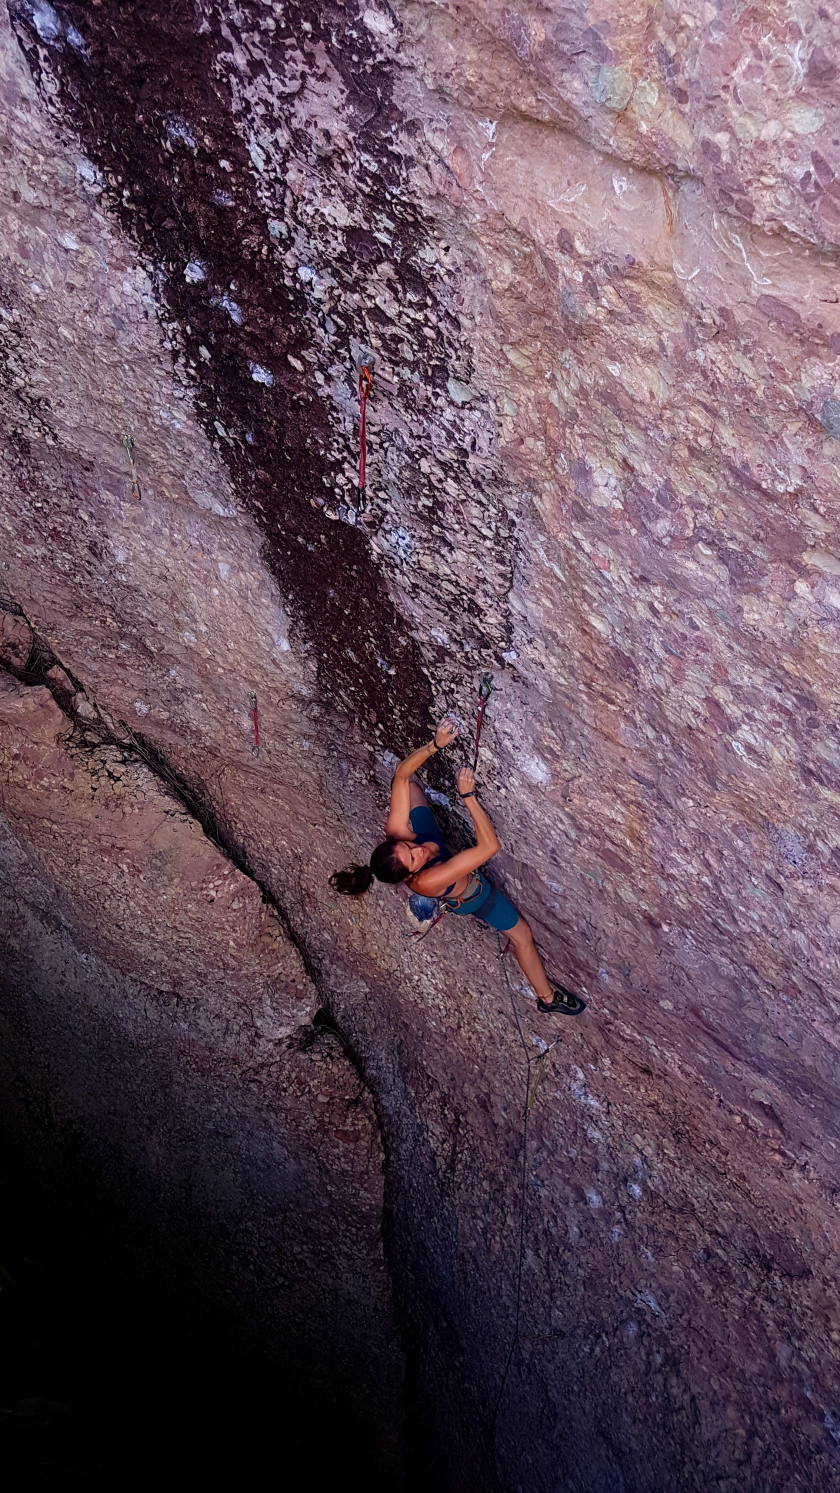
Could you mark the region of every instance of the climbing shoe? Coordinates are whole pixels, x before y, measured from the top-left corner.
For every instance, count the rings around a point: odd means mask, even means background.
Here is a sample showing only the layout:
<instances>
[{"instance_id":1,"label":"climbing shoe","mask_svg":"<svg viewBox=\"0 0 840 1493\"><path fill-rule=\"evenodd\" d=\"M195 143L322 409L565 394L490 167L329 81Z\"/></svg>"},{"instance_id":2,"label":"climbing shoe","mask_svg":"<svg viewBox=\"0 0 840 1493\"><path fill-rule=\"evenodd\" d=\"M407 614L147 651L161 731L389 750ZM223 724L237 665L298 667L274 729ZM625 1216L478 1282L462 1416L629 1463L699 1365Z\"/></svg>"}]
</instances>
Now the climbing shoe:
<instances>
[{"instance_id":1,"label":"climbing shoe","mask_svg":"<svg viewBox=\"0 0 840 1493\"><path fill-rule=\"evenodd\" d=\"M586 1008L586 1003L579 997L563 987L559 986L554 989L552 1003L547 1003L540 999L537 1000L537 1009L544 1014L563 1014L571 1016L580 1015Z\"/></svg>"}]
</instances>

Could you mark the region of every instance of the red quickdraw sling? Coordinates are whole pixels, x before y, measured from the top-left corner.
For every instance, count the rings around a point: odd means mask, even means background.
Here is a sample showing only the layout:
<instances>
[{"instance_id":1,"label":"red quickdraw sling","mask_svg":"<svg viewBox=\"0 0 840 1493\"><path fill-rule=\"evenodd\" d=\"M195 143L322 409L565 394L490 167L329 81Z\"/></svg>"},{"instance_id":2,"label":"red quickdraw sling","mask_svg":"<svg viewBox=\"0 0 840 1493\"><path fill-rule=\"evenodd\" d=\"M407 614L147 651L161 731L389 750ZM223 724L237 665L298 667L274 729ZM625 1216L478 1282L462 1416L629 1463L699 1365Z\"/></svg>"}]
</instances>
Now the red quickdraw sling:
<instances>
[{"instance_id":1,"label":"red quickdraw sling","mask_svg":"<svg viewBox=\"0 0 840 1493\"><path fill-rule=\"evenodd\" d=\"M257 697L255 693L250 693L250 701L252 712L254 743L252 750L255 756L259 754L259 717Z\"/></svg>"},{"instance_id":2,"label":"red quickdraw sling","mask_svg":"<svg viewBox=\"0 0 840 1493\"><path fill-rule=\"evenodd\" d=\"M359 374L358 383L360 403L360 414L359 437L360 442L359 461L359 478L358 483L360 494L360 498L364 496L366 481L366 405L372 382L372 377L367 365L362 365Z\"/></svg>"}]
</instances>

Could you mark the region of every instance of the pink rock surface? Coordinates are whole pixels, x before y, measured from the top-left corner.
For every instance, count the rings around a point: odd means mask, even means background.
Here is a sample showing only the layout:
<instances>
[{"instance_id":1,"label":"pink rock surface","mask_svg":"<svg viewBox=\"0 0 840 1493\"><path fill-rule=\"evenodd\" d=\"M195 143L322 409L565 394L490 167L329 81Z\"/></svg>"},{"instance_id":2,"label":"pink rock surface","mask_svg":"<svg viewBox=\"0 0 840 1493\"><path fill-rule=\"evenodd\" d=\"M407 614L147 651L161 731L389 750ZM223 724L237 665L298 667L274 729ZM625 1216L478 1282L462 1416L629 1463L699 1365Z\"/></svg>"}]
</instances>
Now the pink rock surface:
<instances>
[{"instance_id":1,"label":"pink rock surface","mask_svg":"<svg viewBox=\"0 0 840 1493\"><path fill-rule=\"evenodd\" d=\"M840 611L837 193L836 23L817 7L492 7L160 6L152 18L104 2L95 8L13 7L0 80L10 146L1 169L2 397L3 659L21 675L21 618L56 656L52 696L71 719L133 728L220 816L225 844L202 852L187 825L160 844L168 908L189 879L224 877L223 849L279 908L283 970L303 959L307 975L285 1018L303 1027L328 1008L372 1088L385 1160L384 1240L409 1376L411 1470L422 1486L592 1490L800 1490L840 1488L836 1287L838 1224L837 1026L840 857L836 650ZM587 1016L562 1031L532 1107L520 1333L485 1456L514 1319L525 1067L510 996L533 1054L549 1034L511 968L509 992L486 929L443 925L418 948L406 943L399 899L383 889L359 906L332 897L328 872L373 845L383 821L388 752L408 749L446 707L471 717L477 673L489 667L496 682L481 757L482 791L505 848L493 870L528 916L552 973L587 994ZM78 764L50 744L9 767L25 845L76 911L80 944L125 973L168 952L141 885L142 861L119 850L124 799L103 784L107 829L78 798L78 835L97 874L82 885L25 801ZM256 968L272 1003L259 893L247 883L208 1002ZM373 362L367 514L356 515L356 363ZM117 937L99 912L127 876L140 913ZM200 918L180 953L201 990L209 932ZM206 1061L224 1075L233 1059L213 1037ZM260 755L253 755L252 690L260 708ZM377 1163L363 1171L368 1224Z\"/></svg>"}]
</instances>

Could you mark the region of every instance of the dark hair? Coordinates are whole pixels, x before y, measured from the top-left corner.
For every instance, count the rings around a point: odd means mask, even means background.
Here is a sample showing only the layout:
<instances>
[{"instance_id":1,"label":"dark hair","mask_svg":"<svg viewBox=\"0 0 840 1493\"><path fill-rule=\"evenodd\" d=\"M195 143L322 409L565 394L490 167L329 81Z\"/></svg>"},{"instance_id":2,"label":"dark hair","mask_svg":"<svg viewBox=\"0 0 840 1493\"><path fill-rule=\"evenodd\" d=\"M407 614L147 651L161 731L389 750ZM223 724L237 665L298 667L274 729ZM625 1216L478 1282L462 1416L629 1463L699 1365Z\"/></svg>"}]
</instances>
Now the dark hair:
<instances>
[{"instance_id":1,"label":"dark hair","mask_svg":"<svg viewBox=\"0 0 840 1493\"><path fill-rule=\"evenodd\" d=\"M367 891L375 877L380 881L392 884L400 883L409 877L410 871L396 856L396 846L402 842L392 837L377 846L371 856L369 865L352 864L332 874L329 879L330 886L341 894L358 896Z\"/></svg>"}]
</instances>

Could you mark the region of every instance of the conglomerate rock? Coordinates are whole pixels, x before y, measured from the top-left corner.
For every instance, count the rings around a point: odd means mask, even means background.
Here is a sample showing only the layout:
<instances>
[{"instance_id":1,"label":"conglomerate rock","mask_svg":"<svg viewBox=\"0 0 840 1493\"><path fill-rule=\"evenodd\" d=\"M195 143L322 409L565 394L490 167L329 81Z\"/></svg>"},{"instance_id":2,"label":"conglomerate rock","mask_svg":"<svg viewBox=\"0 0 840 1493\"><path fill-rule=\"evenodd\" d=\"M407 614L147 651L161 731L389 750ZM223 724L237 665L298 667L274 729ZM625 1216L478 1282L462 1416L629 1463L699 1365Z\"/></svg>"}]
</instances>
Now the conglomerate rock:
<instances>
[{"instance_id":1,"label":"conglomerate rock","mask_svg":"<svg viewBox=\"0 0 840 1493\"><path fill-rule=\"evenodd\" d=\"M840 1489L837 1110L840 750L836 742L840 400L838 24L827 8L705 5L322 4L11 0L2 33L2 461L4 732L8 1061L86 1141L115 1196L172 1237L189 1232L170 1176L202 1174L209 1294L226 1270L221 1217L259 1234L283 1208L300 1256L326 1261L332 1219L351 1311L335 1354L327 1331L305 1359L339 1397L355 1373L367 1386L367 1434L381 1433L383 1478L399 1478L395 1365L405 1356L408 1471L419 1487L580 1493ZM436 711L470 716L479 671L495 680L481 763L482 794L506 849L493 870L527 914L552 973L588 994L589 1008L537 1070L527 1052L555 1036L484 928L442 925L420 946L407 942L399 895L381 888L360 905L333 898L327 874L379 836L390 758L426 737ZM267 1309L281 1362L304 1350L300 1289L327 1323L333 1281L273 1272L264 1246L237 1298L243 1318ZM260 1079L231 1115L221 1172L180 1142L181 1113L210 1129L244 1043ZM365 1080L356 1122L335 1123L330 1155L315 1146L319 1078L301 1041L319 1011L339 1109ZM128 1029L155 1050L155 1072L179 1076L162 1111L118 1083ZM372 365L368 507L356 502L357 369ZM263 1188L251 1123L272 1133L280 1179ZM49 1141L9 1102L7 1127L35 1151ZM523 1104L536 1073L524 1179L524 1248L520 1251ZM380 1198L390 1297L370 1221ZM102 1149L103 1106L119 1120Z\"/></svg>"}]
</instances>

